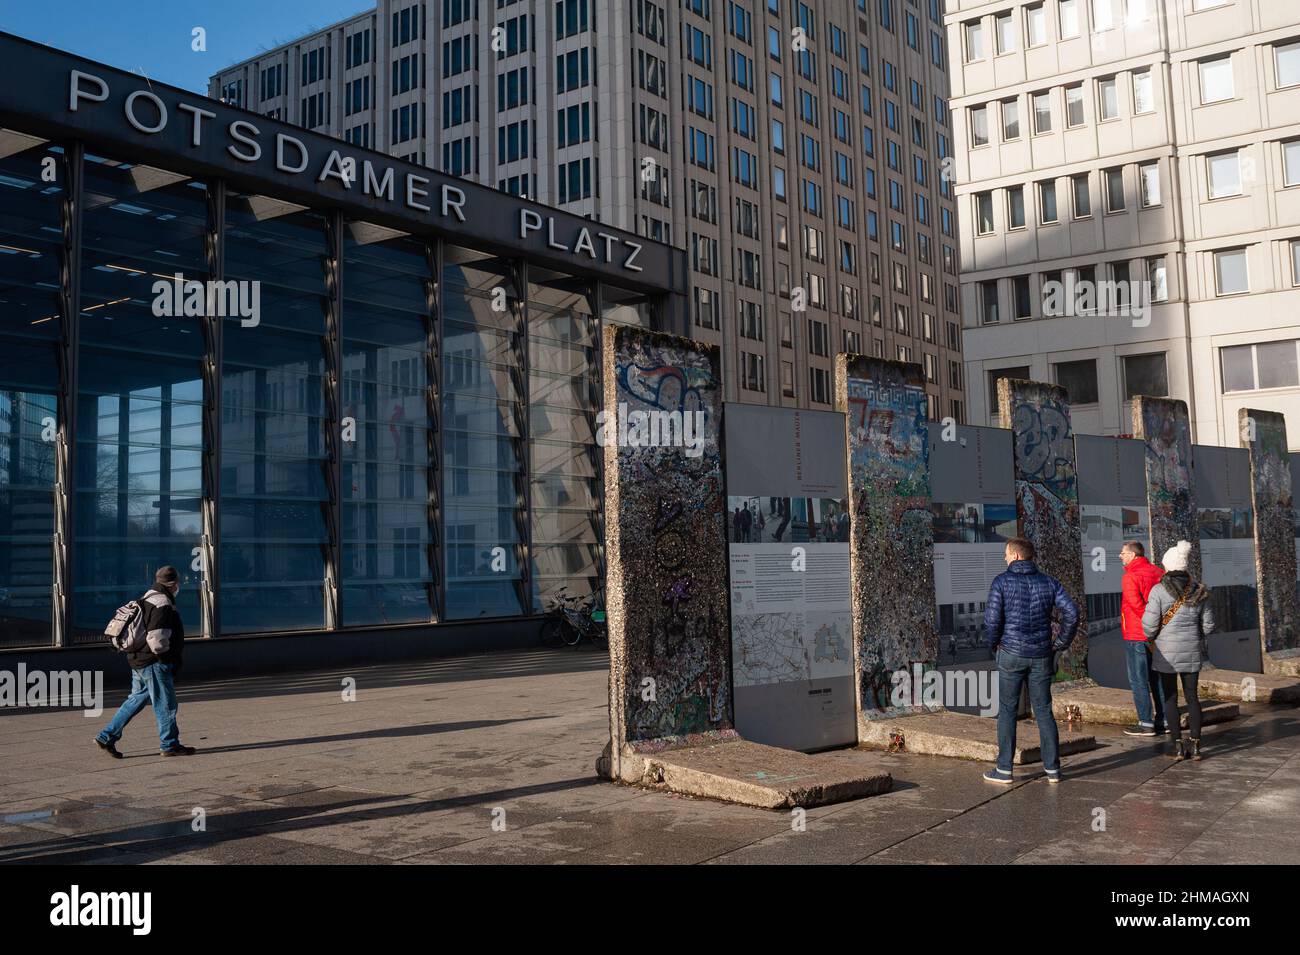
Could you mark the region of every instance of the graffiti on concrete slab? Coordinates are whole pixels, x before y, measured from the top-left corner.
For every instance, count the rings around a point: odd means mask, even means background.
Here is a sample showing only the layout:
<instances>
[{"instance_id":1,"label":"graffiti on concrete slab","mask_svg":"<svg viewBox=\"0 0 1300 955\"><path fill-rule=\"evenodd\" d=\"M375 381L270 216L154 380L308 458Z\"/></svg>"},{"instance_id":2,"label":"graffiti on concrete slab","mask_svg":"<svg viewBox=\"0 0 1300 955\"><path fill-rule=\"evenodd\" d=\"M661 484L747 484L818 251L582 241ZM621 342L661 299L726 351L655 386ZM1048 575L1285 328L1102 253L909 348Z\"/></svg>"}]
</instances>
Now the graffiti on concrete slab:
<instances>
[{"instance_id":1,"label":"graffiti on concrete slab","mask_svg":"<svg viewBox=\"0 0 1300 955\"><path fill-rule=\"evenodd\" d=\"M1255 549L1261 640L1265 652L1300 649L1300 615L1297 611L1296 558L1292 483L1285 418L1281 413L1242 408L1239 412L1241 444L1249 450L1255 537Z\"/></svg>"},{"instance_id":2,"label":"graffiti on concrete slab","mask_svg":"<svg viewBox=\"0 0 1300 955\"><path fill-rule=\"evenodd\" d=\"M1002 425L1012 430L1019 534L1034 543L1039 569L1059 580L1080 609L1079 632L1061 660L1061 668L1070 680L1087 677L1087 624L1081 548L1081 535L1075 446L1067 391L1056 385L1010 378L997 382Z\"/></svg>"},{"instance_id":3,"label":"graffiti on concrete slab","mask_svg":"<svg viewBox=\"0 0 1300 955\"><path fill-rule=\"evenodd\" d=\"M1192 441L1187 405L1182 400L1136 396L1132 403L1132 425L1134 437L1144 442L1150 525L1150 554L1155 561L1181 539L1193 544L1190 569L1197 579L1201 579L1201 556L1199 542L1199 518L1192 490Z\"/></svg>"},{"instance_id":4,"label":"graffiti on concrete slab","mask_svg":"<svg viewBox=\"0 0 1300 955\"><path fill-rule=\"evenodd\" d=\"M840 354L836 366L837 407L846 413L851 524L851 589L859 713L890 707L891 675L918 663L933 663L937 655L936 615L933 558L933 517L930 507L929 451L924 378L920 365Z\"/></svg>"},{"instance_id":5,"label":"graffiti on concrete slab","mask_svg":"<svg viewBox=\"0 0 1300 955\"><path fill-rule=\"evenodd\" d=\"M700 413L702 441L694 454L670 444L605 443L607 590L610 636L610 712L614 745L730 730L732 715L725 522L719 431L721 412L718 348L621 325L609 329L604 340L606 419L620 412L630 418L638 412Z\"/></svg>"}]
</instances>

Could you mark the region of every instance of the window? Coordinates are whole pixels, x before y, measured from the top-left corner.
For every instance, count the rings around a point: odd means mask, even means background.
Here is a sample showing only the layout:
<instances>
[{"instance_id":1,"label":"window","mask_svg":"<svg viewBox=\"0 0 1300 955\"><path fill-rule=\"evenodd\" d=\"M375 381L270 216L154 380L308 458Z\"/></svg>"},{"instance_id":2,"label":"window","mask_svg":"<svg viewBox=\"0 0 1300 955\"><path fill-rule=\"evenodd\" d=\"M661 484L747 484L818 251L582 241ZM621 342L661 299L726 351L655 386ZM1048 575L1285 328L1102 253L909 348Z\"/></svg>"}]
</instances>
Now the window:
<instances>
[{"instance_id":1,"label":"window","mask_svg":"<svg viewBox=\"0 0 1300 955\"><path fill-rule=\"evenodd\" d=\"M1247 253L1245 248L1225 250L1214 253L1217 294L1221 296L1243 293L1249 291Z\"/></svg>"},{"instance_id":2,"label":"window","mask_svg":"<svg viewBox=\"0 0 1300 955\"><path fill-rule=\"evenodd\" d=\"M985 55L984 48L984 32L982 20L975 20L965 23L966 61L971 62L983 59Z\"/></svg>"},{"instance_id":3,"label":"window","mask_svg":"<svg viewBox=\"0 0 1300 955\"><path fill-rule=\"evenodd\" d=\"M1001 107L1003 130L1003 141L1012 141L1020 138L1020 126L1018 100L1013 99L1001 101Z\"/></svg>"},{"instance_id":4,"label":"window","mask_svg":"<svg viewBox=\"0 0 1300 955\"><path fill-rule=\"evenodd\" d=\"M994 324L999 322L998 299L998 283L995 279L978 283L979 304L982 324Z\"/></svg>"},{"instance_id":5,"label":"window","mask_svg":"<svg viewBox=\"0 0 1300 955\"><path fill-rule=\"evenodd\" d=\"M1117 83L1116 77L1098 79L1098 103L1101 121L1119 118L1119 105Z\"/></svg>"},{"instance_id":6,"label":"window","mask_svg":"<svg viewBox=\"0 0 1300 955\"><path fill-rule=\"evenodd\" d=\"M1300 239L1290 241L1290 252L1292 268L1292 286L1300 286Z\"/></svg>"},{"instance_id":7,"label":"window","mask_svg":"<svg viewBox=\"0 0 1300 955\"><path fill-rule=\"evenodd\" d=\"M1141 190L1141 205L1147 208L1157 206L1161 204L1159 165L1155 162L1139 165L1139 175Z\"/></svg>"},{"instance_id":8,"label":"window","mask_svg":"<svg viewBox=\"0 0 1300 955\"><path fill-rule=\"evenodd\" d=\"M1015 33L1012 13L1008 11L995 16L997 50L998 54L1005 54L1015 51Z\"/></svg>"},{"instance_id":9,"label":"window","mask_svg":"<svg viewBox=\"0 0 1300 955\"><path fill-rule=\"evenodd\" d=\"M1227 56L1211 60L1201 61L1199 65L1202 105L1229 100L1235 97L1231 56Z\"/></svg>"},{"instance_id":10,"label":"window","mask_svg":"<svg viewBox=\"0 0 1300 955\"><path fill-rule=\"evenodd\" d=\"M1127 402L1137 395L1153 397L1168 397L1168 381L1165 353L1123 356L1124 397Z\"/></svg>"},{"instance_id":11,"label":"window","mask_svg":"<svg viewBox=\"0 0 1300 955\"><path fill-rule=\"evenodd\" d=\"M1092 0L1092 20L1094 32L1104 32L1115 27L1113 4L1114 0Z\"/></svg>"},{"instance_id":12,"label":"window","mask_svg":"<svg viewBox=\"0 0 1300 955\"><path fill-rule=\"evenodd\" d=\"M990 413L996 413L999 406L997 383L1001 378L1022 379L1030 379L1031 370L1029 366L1018 366L987 371Z\"/></svg>"},{"instance_id":13,"label":"window","mask_svg":"<svg viewBox=\"0 0 1300 955\"><path fill-rule=\"evenodd\" d=\"M1274 46L1275 54L1277 81L1277 89L1300 85L1300 40Z\"/></svg>"},{"instance_id":14,"label":"window","mask_svg":"<svg viewBox=\"0 0 1300 955\"><path fill-rule=\"evenodd\" d=\"M1071 177L1073 200L1074 218L1079 219L1091 217L1090 189L1087 174L1080 174Z\"/></svg>"},{"instance_id":15,"label":"window","mask_svg":"<svg viewBox=\"0 0 1300 955\"><path fill-rule=\"evenodd\" d=\"M972 146L977 147L987 145L989 140L987 105L972 107L970 113Z\"/></svg>"},{"instance_id":16,"label":"window","mask_svg":"<svg viewBox=\"0 0 1300 955\"><path fill-rule=\"evenodd\" d=\"M992 192L984 192L975 194L977 235L990 235L994 232L993 203Z\"/></svg>"},{"instance_id":17,"label":"window","mask_svg":"<svg viewBox=\"0 0 1300 955\"><path fill-rule=\"evenodd\" d=\"M1195 11L1205 10L1223 6L1229 3L1231 0L1194 0L1193 7Z\"/></svg>"},{"instance_id":18,"label":"window","mask_svg":"<svg viewBox=\"0 0 1300 955\"><path fill-rule=\"evenodd\" d=\"M1067 128L1079 127L1085 124L1084 96L1082 83L1065 87L1066 101L1066 124Z\"/></svg>"},{"instance_id":19,"label":"window","mask_svg":"<svg viewBox=\"0 0 1300 955\"><path fill-rule=\"evenodd\" d=\"M1044 4L1040 3L1026 8L1025 12L1027 47L1036 47L1047 43L1047 30L1046 13Z\"/></svg>"},{"instance_id":20,"label":"window","mask_svg":"<svg viewBox=\"0 0 1300 955\"><path fill-rule=\"evenodd\" d=\"M1095 358L1083 360L1055 363L1053 366L1056 383L1067 390L1071 405L1094 404L1099 401L1097 367Z\"/></svg>"},{"instance_id":21,"label":"window","mask_svg":"<svg viewBox=\"0 0 1300 955\"><path fill-rule=\"evenodd\" d=\"M1222 382L1223 393L1255 390L1254 345L1244 345L1223 348L1220 351Z\"/></svg>"},{"instance_id":22,"label":"window","mask_svg":"<svg viewBox=\"0 0 1300 955\"><path fill-rule=\"evenodd\" d=\"M1134 97L1134 110L1136 114L1142 114L1153 112L1155 108L1154 103L1152 79L1152 73L1148 70L1133 73Z\"/></svg>"},{"instance_id":23,"label":"window","mask_svg":"<svg viewBox=\"0 0 1300 955\"><path fill-rule=\"evenodd\" d=\"M1106 212L1113 213L1124 211L1126 204L1124 186L1123 171L1122 166L1105 170L1106 192Z\"/></svg>"},{"instance_id":24,"label":"window","mask_svg":"<svg viewBox=\"0 0 1300 955\"><path fill-rule=\"evenodd\" d=\"M1009 187L1007 191L1008 199L1008 229L1014 229L1024 228L1026 224L1024 194L1023 186Z\"/></svg>"},{"instance_id":25,"label":"window","mask_svg":"<svg viewBox=\"0 0 1300 955\"><path fill-rule=\"evenodd\" d=\"M1055 180L1048 180L1037 183L1039 201L1040 221L1044 224L1058 223L1057 196Z\"/></svg>"},{"instance_id":26,"label":"window","mask_svg":"<svg viewBox=\"0 0 1300 955\"><path fill-rule=\"evenodd\" d=\"M1030 318L1032 312L1030 289L1030 279L1028 275L1012 277L1013 293L1013 319L1018 320Z\"/></svg>"},{"instance_id":27,"label":"window","mask_svg":"<svg viewBox=\"0 0 1300 955\"><path fill-rule=\"evenodd\" d=\"M1081 31L1080 25L1078 4L1077 0L1059 0L1058 13L1059 11L1060 33L1062 40L1079 36Z\"/></svg>"},{"instance_id":28,"label":"window","mask_svg":"<svg viewBox=\"0 0 1300 955\"><path fill-rule=\"evenodd\" d=\"M1211 199L1242 195L1239 156L1235 151L1207 156L1207 166L1209 193Z\"/></svg>"},{"instance_id":29,"label":"window","mask_svg":"<svg viewBox=\"0 0 1300 955\"><path fill-rule=\"evenodd\" d=\"M1034 132L1039 134L1051 132L1052 128L1050 97L1050 92L1040 92L1033 95Z\"/></svg>"},{"instance_id":30,"label":"window","mask_svg":"<svg viewBox=\"0 0 1300 955\"><path fill-rule=\"evenodd\" d=\"M1284 186L1300 185L1300 140L1293 140L1282 144L1284 173Z\"/></svg>"},{"instance_id":31,"label":"window","mask_svg":"<svg viewBox=\"0 0 1300 955\"><path fill-rule=\"evenodd\" d=\"M1222 348L1220 353L1224 392L1293 387L1300 386L1300 364L1297 360L1297 340L1287 340Z\"/></svg>"},{"instance_id":32,"label":"window","mask_svg":"<svg viewBox=\"0 0 1300 955\"><path fill-rule=\"evenodd\" d=\"M1168 299L1166 260L1163 256L1149 258L1146 262L1147 276L1150 287L1151 302L1162 302Z\"/></svg>"}]
</instances>

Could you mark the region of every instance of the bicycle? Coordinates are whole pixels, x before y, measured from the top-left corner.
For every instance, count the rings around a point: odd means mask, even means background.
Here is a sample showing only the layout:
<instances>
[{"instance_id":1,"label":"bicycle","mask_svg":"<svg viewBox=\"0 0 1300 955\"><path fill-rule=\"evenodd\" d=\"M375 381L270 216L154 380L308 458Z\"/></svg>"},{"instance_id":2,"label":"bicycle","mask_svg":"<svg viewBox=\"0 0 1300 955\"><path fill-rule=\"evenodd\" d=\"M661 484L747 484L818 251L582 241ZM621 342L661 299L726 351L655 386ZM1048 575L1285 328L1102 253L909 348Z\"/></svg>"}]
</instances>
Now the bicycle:
<instances>
[{"instance_id":1,"label":"bicycle","mask_svg":"<svg viewBox=\"0 0 1300 955\"><path fill-rule=\"evenodd\" d=\"M542 645L552 648L563 646L575 647L585 637L593 643L608 643L607 620L599 593L584 597L568 594L567 587L561 587L549 600L547 609L548 617L542 624L540 634Z\"/></svg>"}]
</instances>

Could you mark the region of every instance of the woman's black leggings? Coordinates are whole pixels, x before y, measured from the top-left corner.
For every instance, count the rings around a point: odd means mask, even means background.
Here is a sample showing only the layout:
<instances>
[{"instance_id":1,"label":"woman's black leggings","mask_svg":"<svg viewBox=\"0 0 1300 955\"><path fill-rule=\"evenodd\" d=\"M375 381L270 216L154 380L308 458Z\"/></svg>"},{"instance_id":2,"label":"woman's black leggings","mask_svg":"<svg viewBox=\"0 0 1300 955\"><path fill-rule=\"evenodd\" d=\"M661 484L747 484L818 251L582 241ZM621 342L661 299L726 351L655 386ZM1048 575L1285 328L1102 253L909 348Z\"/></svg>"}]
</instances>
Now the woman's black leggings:
<instances>
[{"instance_id":1,"label":"woman's black leggings","mask_svg":"<svg viewBox=\"0 0 1300 955\"><path fill-rule=\"evenodd\" d=\"M1164 711L1166 722L1173 740L1178 741L1181 736L1181 721L1177 704L1177 688L1180 677L1188 713L1188 726L1189 738L1199 740L1201 736L1202 713L1198 697L1199 672L1182 673L1178 674L1159 672L1158 676L1162 696L1164 700Z\"/></svg>"}]
</instances>

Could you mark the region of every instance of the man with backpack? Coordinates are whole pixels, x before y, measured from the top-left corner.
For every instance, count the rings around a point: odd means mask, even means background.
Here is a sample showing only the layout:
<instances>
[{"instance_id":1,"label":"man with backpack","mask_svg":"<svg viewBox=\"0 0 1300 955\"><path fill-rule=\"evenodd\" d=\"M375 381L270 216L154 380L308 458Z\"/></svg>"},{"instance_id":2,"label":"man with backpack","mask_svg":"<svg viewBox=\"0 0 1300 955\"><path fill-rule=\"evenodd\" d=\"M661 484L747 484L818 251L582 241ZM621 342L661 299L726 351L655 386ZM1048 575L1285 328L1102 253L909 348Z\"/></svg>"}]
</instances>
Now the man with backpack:
<instances>
[{"instance_id":1,"label":"man with backpack","mask_svg":"<svg viewBox=\"0 0 1300 955\"><path fill-rule=\"evenodd\" d=\"M137 601L133 601L120 609L106 631L114 647L126 653L132 672L132 690L107 726L96 737L96 744L113 758L123 758L116 746L127 724L148 703L153 706L158 726L161 756L191 755L196 749L180 744L177 717L178 708L174 688L174 676L181 670L184 639L183 624L174 602L180 588L179 575L174 567L167 565L157 569L153 587Z\"/></svg>"}]
</instances>

